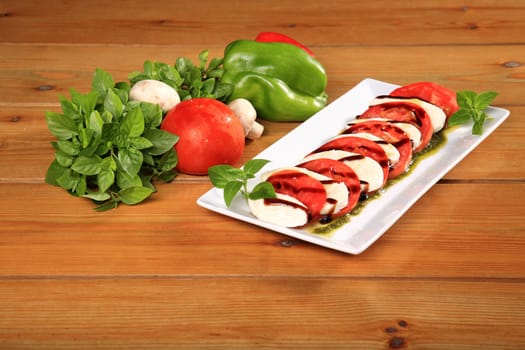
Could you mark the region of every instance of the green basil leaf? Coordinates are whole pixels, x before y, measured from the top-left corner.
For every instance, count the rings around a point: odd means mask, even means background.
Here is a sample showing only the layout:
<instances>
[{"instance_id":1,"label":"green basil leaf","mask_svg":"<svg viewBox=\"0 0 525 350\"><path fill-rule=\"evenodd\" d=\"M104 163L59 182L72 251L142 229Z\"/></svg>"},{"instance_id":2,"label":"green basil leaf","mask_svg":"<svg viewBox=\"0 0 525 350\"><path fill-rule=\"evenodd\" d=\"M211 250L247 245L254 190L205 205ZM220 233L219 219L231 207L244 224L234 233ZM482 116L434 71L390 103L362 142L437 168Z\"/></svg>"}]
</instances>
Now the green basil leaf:
<instances>
[{"instance_id":1,"label":"green basil leaf","mask_svg":"<svg viewBox=\"0 0 525 350\"><path fill-rule=\"evenodd\" d=\"M167 79L162 79L162 81L176 90L177 90L183 86L184 81L181 76L181 78L179 80Z\"/></svg>"},{"instance_id":2,"label":"green basil leaf","mask_svg":"<svg viewBox=\"0 0 525 350\"><path fill-rule=\"evenodd\" d=\"M104 123L103 119L98 111L94 110L91 114L89 120L89 128L94 131L95 135L101 136Z\"/></svg>"},{"instance_id":3,"label":"green basil leaf","mask_svg":"<svg viewBox=\"0 0 525 350\"><path fill-rule=\"evenodd\" d=\"M194 98L200 97L202 96L201 91L203 84L203 83L200 77L200 72L198 76L199 77L193 78L195 79L190 82L191 88L190 92Z\"/></svg>"},{"instance_id":4,"label":"green basil leaf","mask_svg":"<svg viewBox=\"0 0 525 350\"><path fill-rule=\"evenodd\" d=\"M156 189L154 185L152 184L151 180L152 176L147 176L141 175L140 177L142 182L142 186L145 187L149 188L154 192L156 192Z\"/></svg>"},{"instance_id":5,"label":"green basil leaf","mask_svg":"<svg viewBox=\"0 0 525 350\"><path fill-rule=\"evenodd\" d=\"M129 97L129 92L125 90L116 88L113 88L112 90L120 99L123 104L124 104L128 103Z\"/></svg>"},{"instance_id":6,"label":"green basil leaf","mask_svg":"<svg viewBox=\"0 0 525 350\"><path fill-rule=\"evenodd\" d=\"M110 150L109 146L107 144L103 143L102 143L98 145L94 153L100 156L105 156Z\"/></svg>"},{"instance_id":7,"label":"green basil leaf","mask_svg":"<svg viewBox=\"0 0 525 350\"><path fill-rule=\"evenodd\" d=\"M209 52L208 50L204 50L200 52L198 56L199 58L199 67L202 71L203 70L205 69L209 54Z\"/></svg>"},{"instance_id":8,"label":"green basil leaf","mask_svg":"<svg viewBox=\"0 0 525 350\"><path fill-rule=\"evenodd\" d=\"M104 109L109 112L114 116L118 118L121 116L124 109L124 106L120 98L113 90L114 89L109 89L103 104L104 105Z\"/></svg>"},{"instance_id":9,"label":"green basil leaf","mask_svg":"<svg viewBox=\"0 0 525 350\"><path fill-rule=\"evenodd\" d=\"M85 175L81 175L78 179L78 180L73 190L77 196L81 196L85 194L87 190L87 182L86 177Z\"/></svg>"},{"instance_id":10,"label":"green basil leaf","mask_svg":"<svg viewBox=\"0 0 525 350\"><path fill-rule=\"evenodd\" d=\"M215 69L207 72L206 75L209 78L221 78L223 76L224 72L224 70L222 69Z\"/></svg>"},{"instance_id":11,"label":"green basil leaf","mask_svg":"<svg viewBox=\"0 0 525 350\"><path fill-rule=\"evenodd\" d=\"M108 90L114 87L114 81L111 75L107 72L99 68L95 70L94 76L92 82L92 89L97 92L101 96L105 96Z\"/></svg>"},{"instance_id":12,"label":"green basil leaf","mask_svg":"<svg viewBox=\"0 0 525 350\"><path fill-rule=\"evenodd\" d=\"M265 181L258 183L249 194L248 198L253 200L267 198L276 198L276 195L275 190L271 183L267 182L268 181Z\"/></svg>"},{"instance_id":13,"label":"green basil leaf","mask_svg":"<svg viewBox=\"0 0 525 350\"><path fill-rule=\"evenodd\" d=\"M182 85L184 80L183 79L179 73L175 68L176 67L165 64L159 70L159 72L160 80L166 83L174 88L178 88Z\"/></svg>"},{"instance_id":14,"label":"green basil leaf","mask_svg":"<svg viewBox=\"0 0 525 350\"><path fill-rule=\"evenodd\" d=\"M246 173L254 175L261 170L264 166L270 162L269 160L263 159L250 159L243 167L243 169Z\"/></svg>"},{"instance_id":15,"label":"green basil leaf","mask_svg":"<svg viewBox=\"0 0 525 350\"><path fill-rule=\"evenodd\" d=\"M80 156L76 158L71 167L74 171L80 174L87 175L96 175L100 172L102 168L101 164L103 160L98 156L88 157L84 156Z\"/></svg>"},{"instance_id":16,"label":"green basil leaf","mask_svg":"<svg viewBox=\"0 0 525 350\"><path fill-rule=\"evenodd\" d=\"M474 102L476 97L476 93L474 91L464 90L466 91L461 91L457 92L456 97L458 104L461 108L470 109L474 108L475 107L475 103Z\"/></svg>"},{"instance_id":17,"label":"green basil leaf","mask_svg":"<svg viewBox=\"0 0 525 350\"><path fill-rule=\"evenodd\" d=\"M493 101L498 95L498 92L488 91L487 92L483 92L477 95L475 99L475 104L478 110L483 110L490 106L490 105Z\"/></svg>"},{"instance_id":18,"label":"green basil leaf","mask_svg":"<svg viewBox=\"0 0 525 350\"><path fill-rule=\"evenodd\" d=\"M79 155L81 155L87 157L91 157L96 154L99 155L101 154L96 153L99 148L101 140L102 139L98 136L94 135L94 133L90 130L93 134L91 138L86 147L80 150ZM90 129L85 129L88 130Z\"/></svg>"},{"instance_id":19,"label":"green basil leaf","mask_svg":"<svg viewBox=\"0 0 525 350\"><path fill-rule=\"evenodd\" d=\"M153 146L147 150L147 153L153 155L159 155L165 153L174 147L174 145L178 142L179 138L178 136L164 130L158 129L147 129L143 136L148 139L152 142Z\"/></svg>"},{"instance_id":20,"label":"green basil leaf","mask_svg":"<svg viewBox=\"0 0 525 350\"><path fill-rule=\"evenodd\" d=\"M80 178L80 175L71 171L72 170L68 169L62 173L56 180L56 183L61 187L67 190L72 190L76 187L78 182Z\"/></svg>"},{"instance_id":21,"label":"green basil leaf","mask_svg":"<svg viewBox=\"0 0 525 350\"><path fill-rule=\"evenodd\" d=\"M102 140L105 142L109 142L118 146L123 146L121 145L116 143L116 141L119 137L120 134L119 125L116 121L115 123L105 123L103 127L102 134Z\"/></svg>"},{"instance_id":22,"label":"green basil leaf","mask_svg":"<svg viewBox=\"0 0 525 350\"><path fill-rule=\"evenodd\" d=\"M136 71L129 74L128 73L128 78L130 81L132 85L139 81L144 80L150 79L150 77L145 73Z\"/></svg>"},{"instance_id":23,"label":"green basil leaf","mask_svg":"<svg viewBox=\"0 0 525 350\"><path fill-rule=\"evenodd\" d=\"M71 142L73 141L64 140L60 140L56 142L56 146L57 145L59 150L63 152L65 154L70 156L74 156L79 154L80 148L78 144Z\"/></svg>"},{"instance_id":24,"label":"green basil leaf","mask_svg":"<svg viewBox=\"0 0 525 350\"><path fill-rule=\"evenodd\" d=\"M78 134L78 128L77 124L74 120L67 116L53 112L46 112L46 119L48 128L52 134L60 140L67 140Z\"/></svg>"},{"instance_id":25,"label":"green basil leaf","mask_svg":"<svg viewBox=\"0 0 525 350\"><path fill-rule=\"evenodd\" d=\"M127 173L124 171L118 171L117 169L116 178L116 182L118 187L122 189L132 187L142 186L142 182L140 176L137 174L131 175Z\"/></svg>"},{"instance_id":26,"label":"green basil leaf","mask_svg":"<svg viewBox=\"0 0 525 350\"><path fill-rule=\"evenodd\" d=\"M60 166L65 167L71 167L71 166L73 163L73 156L67 154L60 150L57 150L55 153L55 158Z\"/></svg>"},{"instance_id":27,"label":"green basil leaf","mask_svg":"<svg viewBox=\"0 0 525 350\"><path fill-rule=\"evenodd\" d=\"M154 192L149 188L140 186L142 187L131 187L118 191L118 198L124 203L129 205L133 205L139 203L143 201Z\"/></svg>"},{"instance_id":28,"label":"green basil leaf","mask_svg":"<svg viewBox=\"0 0 525 350\"><path fill-rule=\"evenodd\" d=\"M233 90L233 86L232 84L224 83L220 83L216 85L213 93L216 99L218 99L222 101L226 101L228 97L232 94Z\"/></svg>"},{"instance_id":29,"label":"green basil leaf","mask_svg":"<svg viewBox=\"0 0 525 350\"><path fill-rule=\"evenodd\" d=\"M472 134L475 135L480 135L484 132L483 131L484 120L478 120L473 123L472 130Z\"/></svg>"},{"instance_id":30,"label":"green basil leaf","mask_svg":"<svg viewBox=\"0 0 525 350\"><path fill-rule=\"evenodd\" d=\"M82 94L74 89L70 89L71 97L73 103L79 107L79 114L83 116L89 116L94 109L97 103L98 97L98 93L95 91L91 91L86 94Z\"/></svg>"},{"instance_id":31,"label":"green basil leaf","mask_svg":"<svg viewBox=\"0 0 525 350\"><path fill-rule=\"evenodd\" d=\"M60 102L63 113L65 115L74 120L78 120L80 119L80 115L78 106L74 104L74 103L62 96L60 96Z\"/></svg>"},{"instance_id":32,"label":"green basil leaf","mask_svg":"<svg viewBox=\"0 0 525 350\"><path fill-rule=\"evenodd\" d=\"M192 96L187 90L180 88L182 89L178 89L177 91L181 100L181 101L188 100L192 98Z\"/></svg>"},{"instance_id":33,"label":"green basil leaf","mask_svg":"<svg viewBox=\"0 0 525 350\"><path fill-rule=\"evenodd\" d=\"M218 188L224 188L231 182L236 181L244 178L244 172L240 169L227 165L221 164L213 166L208 169L208 175L213 185Z\"/></svg>"},{"instance_id":34,"label":"green basil leaf","mask_svg":"<svg viewBox=\"0 0 525 350\"><path fill-rule=\"evenodd\" d=\"M117 200L111 200L106 202L95 208L95 211L100 212L102 212L117 208L118 206L119 201Z\"/></svg>"},{"instance_id":35,"label":"green basil leaf","mask_svg":"<svg viewBox=\"0 0 525 350\"><path fill-rule=\"evenodd\" d=\"M155 166L155 161L152 155L146 152L143 152L143 162L148 165L153 166Z\"/></svg>"},{"instance_id":36,"label":"green basil leaf","mask_svg":"<svg viewBox=\"0 0 525 350\"><path fill-rule=\"evenodd\" d=\"M143 66L144 72L148 77L148 78L155 79L156 77L156 69L155 64L151 61L148 60L144 62Z\"/></svg>"},{"instance_id":37,"label":"green basil leaf","mask_svg":"<svg viewBox=\"0 0 525 350\"><path fill-rule=\"evenodd\" d=\"M104 110L101 115L102 120L103 118L104 124L108 124L113 122L113 115L108 111Z\"/></svg>"},{"instance_id":38,"label":"green basil leaf","mask_svg":"<svg viewBox=\"0 0 525 350\"><path fill-rule=\"evenodd\" d=\"M109 169L102 169L99 174L98 172L97 178L97 182L99 190L99 192L105 192L112 186L115 181L115 174L113 170Z\"/></svg>"},{"instance_id":39,"label":"green basil leaf","mask_svg":"<svg viewBox=\"0 0 525 350\"><path fill-rule=\"evenodd\" d=\"M231 203L237 194L241 189L243 185L243 182L239 181L232 181L228 183L227 183L225 187L224 188L223 195L225 203L228 208L231 204Z\"/></svg>"},{"instance_id":40,"label":"green basil leaf","mask_svg":"<svg viewBox=\"0 0 525 350\"><path fill-rule=\"evenodd\" d=\"M465 109L460 109L452 115L449 119L447 123L449 127L466 123L471 119L471 113L469 110Z\"/></svg>"},{"instance_id":41,"label":"green basil leaf","mask_svg":"<svg viewBox=\"0 0 525 350\"><path fill-rule=\"evenodd\" d=\"M143 157L142 152L133 147L129 147L127 148L119 148L118 153L118 158L120 165L124 170L126 172L130 175L136 175L139 171L142 165L143 161Z\"/></svg>"},{"instance_id":42,"label":"green basil leaf","mask_svg":"<svg viewBox=\"0 0 525 350\"><path fill-rule=\"evenodd\" d=\"M140 150L149 148L153 146L153 143L148 139L144 137L136 137L131 140L131 145Z\"/></svg>"},{"instance_id":43,"label":"green basil leaf","mask_svg":"<svg viewBox=\"0 0 525 350\"><path fill-rule=\"evenodd\" d=\"M184 80L186 80L186 75L191 68L193 67L193 63L188 58L182 57L178 57L175 62L175 67L177 71L178 71Z\"/></svg>"},{"instance_id":44,"label":"green basil leaf","mask_svg":"<svg viewBox=\"0 0 525 350\"><path fill-rule=\"evenodd\" d=\"M80 130L79 137L82 144L82 148L88 148L88 147L90 144L95 135L95 133L93 130L86 128L81 128Z\"/></svg>"},{"instance_id":45,"label":"green basil leaf","mask_svg":"<svg viewBox=\"0 0 525 350\"><path fill-rule=\"evenodd\" d=\"M164 171L157 175L156 179L163 182L168 183L172 181L177 175L177 173L173 171Z\"/></svg>"},{"instance_id":46,"label":"green basil leaf","mask_svg":"<svg viewBox=\"0 0 525 350\"><path fill-rule=\"evenodd\" d=\"M136 137L141 136L144 131L144 119L141 108L137 107L130 111L122 118L120 128L120 133L128 138L132 138Z\"/></svg>"},{"instance_id":47,"label":"green basil leaf","mask_svg":"<svg viewBox=\"0 0 525 350\"><path fill-rule=\"evenodd\" d=\"M107 170L111 170L115 171L117 169L117 165L113 157L112 156L108 156L108 157L103 158L101 164L102 168Z\"/></svg>"},{"instance_id":48,"label":"green basil leaf","mask_svg":"<svg viewBox=\"0 0 525 350\"><path fill-rule=\"evenodd\" d=\"M108 200L112 197L111 196L108 192L88 192L85 194L81 196L95 201L100 202Z\"/></svg>"},{"instance_id":49,"label":"green basil leaf","mask_svg":"<svg viewBox=\"0 0 525 350\"><path fill-rule=\"evenodd\" d=\"M139 104L142 111L144 121L145 129L150 129L157 128L162 123L163 113L161 107L157 104L143 102Z\"/></svg>"},{"instance_id":50,"label":"green basil leaf","mask_svg":"<svg viewBox=\"0 0 525 350\"><path fill-rule=\"evenodd\" d=\"M202 84L202 92L207 95L212 95L212 94L214 90L216 81L214 78L211 78L204 80Z\"/></svg>"},{"instance_id":51,"label":"green basil leaf","mask_svg":"<svg viewBox=\"0 0 525 350\"><path fill-rule=\"evenodd\" d=\"M207 67L208 72L210 71L217 70L223 63L223 58L213 58L210 62L208 68Z\"/></svg>"},{"instance_id":52,"label":"green basil leaf","mask_svg":"<svg viewBox=\"0 0 525 350\"><path fill-rule=\"evenodd\" d=\"M61 166L55 158L51 163L47 170L45 178L45 183L55 186L59 186L58 182L57 184L57 179L61 177L66 171L70 170Z\"/></svg>"},{"instance_id":53,"label":"green basil leaf","mask_svg":"<svg viewBox=\"0 0 525 350\"><path fill-rule=\"evenodd\" d=\"M173 169L177 166L178 162L178 156L177 154L173 148L171 148L171 149L162 155L158 162L157 168L162 171L169 171Z\"/></svg>"},{"instance_id":54,"label":"green basil leaf","mask_svg":"<svg viewBox=\"0 0 525 350\"><path fill-rule=\"evenodd\" d=\"M125 92L128 97L129 97L129 92L131 88L130 84L128 82L122 81L121 82L117 82L115 85L115 89L121 90L121 91Z\"/></svg>"}]
</instances>

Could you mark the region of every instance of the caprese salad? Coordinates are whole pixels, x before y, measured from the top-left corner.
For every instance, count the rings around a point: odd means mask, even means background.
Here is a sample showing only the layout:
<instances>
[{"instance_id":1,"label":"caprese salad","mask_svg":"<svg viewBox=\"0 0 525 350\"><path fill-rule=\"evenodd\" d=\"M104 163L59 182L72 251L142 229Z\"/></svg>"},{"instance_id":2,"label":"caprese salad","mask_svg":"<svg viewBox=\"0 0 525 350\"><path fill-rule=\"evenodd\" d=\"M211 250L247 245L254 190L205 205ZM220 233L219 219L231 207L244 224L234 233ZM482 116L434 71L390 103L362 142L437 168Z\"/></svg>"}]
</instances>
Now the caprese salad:
<instances>
[{"instance_id":1,"label":"caprese salad","mask_svg":"<svg viewBox=\"0 0 525 350\"><path fill-rule=\"evenodd\" d=\"M290 166L273 170L263 175L261 179L271 184L276 194L275 198L248 199L249 207L254 216L260 220L288 227L302 227L313 222L325 223L350 213L360 201L384 188L387 182L407 172L415 154L424 150L429 144L433 135L446 128L448 119L459 109L455 92L437 84L429 82L420 82L396 88L388 96L378 96L369 103L369 107L361 114L347 124L345 129L308 154L299 162Z\"/></svg>"}]
</instances>

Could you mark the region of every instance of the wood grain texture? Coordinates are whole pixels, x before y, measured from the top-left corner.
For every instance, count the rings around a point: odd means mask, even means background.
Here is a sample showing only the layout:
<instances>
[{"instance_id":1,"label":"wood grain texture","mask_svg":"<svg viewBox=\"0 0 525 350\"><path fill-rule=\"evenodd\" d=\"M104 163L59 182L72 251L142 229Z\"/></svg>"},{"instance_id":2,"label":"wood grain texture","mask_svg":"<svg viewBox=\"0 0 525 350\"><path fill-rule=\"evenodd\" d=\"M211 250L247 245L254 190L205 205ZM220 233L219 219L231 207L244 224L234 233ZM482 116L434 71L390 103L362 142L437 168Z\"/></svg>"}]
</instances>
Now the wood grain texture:
<instances>
[{"instance_id":1,"label":"wood grain texture","mask_svg":"<svg viewBox=\"0 0 525 350\"><path fill-rule=\"evenodd\" d=\"M233 349L346 349L350 348L371 349L405 348L424 349L468 349L474 347L485 349L519 349L525 340L522 326L525 321L524 290L511 281L501 281L495 287L483 281L399 280L383 279L275 278L241 279L243 278L137 279L129 278L77 280L35 279L9 280L0 285L0 295L6 303L0 311L0 317L10 321L3 325L0 346L16 349L20 344L28 348L88 349L94 347L104 349L157 349L164 348Z\"/></svg>"},{"instance_id":2,"label":"wood grain texture","mask_svg":"<svg viewBox=\"0 0 525 350\"><path fill-rule=\"evenodd\" d=\"M115 4L116 9L110 9L104 0L87 1L50 2L43 11L32 3L11 0L3 2L0 11L0 42L49 42L91 44L96 43L113 44L166 45L199 43L210 45L240 38L252 38L263 29L285 32L314 48L322 46L361 45L419 45L464 44L525 43L522 34L525 30L525 4L511 0L500 1L496 4L490 0L484 0L467 3L454 0L414 2L393 5L389 0L365 2L354 0L332 0L320 2L302 2L298 9L298 3L292 0L266 1L254 10L253 4L241 1L200 1L197 6L192 0L167 1L153 1L145 7L141 0L126 1L126 7ZM33 25L40 29L33 31Z\"/></svg>"},{"instance_id":3,"label":"wood grain texture","mask_svg":"<svg viewBox=\"0 0 525 350\"><path fill-rule=\"evenodd\" d=\"M473 89L477 91L495 90L501 93L496 102L502 105L523 105L522 87L525 77L525 54L524 45L458 46L454 45L438 46L422 45L408 48L392 46L353 47L349 46L320 48L316 52L316 56L326 69L328 76L327 92L331 102L364 79L368 77L400 85L423 80L434 81L455 90ZM111 73L117 81L126 80L129 73L142 70L143 64L146 60L174 63L176 58L181 56L191 58L196 64L200 50L208 49L210 57L222 57L224 48L230 41L224 40L213 46L176 44L168 46L150 45L143 46L101 45L12 44L0 44L3 62L0 68L0 105L41 104L58 106L58 95L69 96L69 89L74 88L81 92L87 92L91 86L91 81L96 68L101 68Z\"/></svg>"},{"instance_id":4,"label":"wood grain texture","mask_svg":"<svg viewBox=\"0 0 525 350\"><path fill-rule=\"evenodd\" d=\"M64 191L45 185L9 184L0 186L7 198L18 198L16 202L27 205L13 205L11 200L0 202L0 275L19 276L58 275L185 275L245 275L254 277L267 275L336 276L410 276L525 278L525 261L523 257L525 224L522 219L525 208L522 196L525 190L525 184L471 184L437 185L429 192L373 246L357 257L328 252L323 248L293 240L291 248L282 242L290 240L279 234L206 211L195 203L196 197L209 189L210 184L175 183L159 186L159 191L148 202L135 207L123 207L102 215L92 210L93 204L86 200L70 198ZM485 203L496 203L488 212Z\"/></svg>"},{"instance_id":5,"label":"wood grain texture","mask_svg":"<svg viewBox=\"0 0 525 350\"><path fill-rule=\"evenodd\" d=\"M525 4L519 0L437 1L316 1L268 0L263 2L166 0L111 2L97 0L45 2L6 0L0 2L0 349L400 349L525 349L525 200L525 119L525 21ZM44 112L60 110L59 95L69 96L69 90L88 91L96 67L110 72L117 80L125 80L130 72L140 70L145 60L172 63L180 55L197 61L199 51L209 49L210 57L222 57L225 45L238 38L252 38L260 31L282 31L311 47L329 75L327 93L331 102L367 77L398 84L427 80L439 83L455 90L499 91L495 105L511 110L509 119L430 190L368 250L356 256L335 252L211 212L198 206L195 200L212 186L206 176L179 175L171 184L158 184L158 191L143 204L103 213L93 212L93 202L69 196L65 191L42 183L53 154ZM266 122L263 139L247 142L241 165L300 124Z\"/></svg>"}]
</instances>

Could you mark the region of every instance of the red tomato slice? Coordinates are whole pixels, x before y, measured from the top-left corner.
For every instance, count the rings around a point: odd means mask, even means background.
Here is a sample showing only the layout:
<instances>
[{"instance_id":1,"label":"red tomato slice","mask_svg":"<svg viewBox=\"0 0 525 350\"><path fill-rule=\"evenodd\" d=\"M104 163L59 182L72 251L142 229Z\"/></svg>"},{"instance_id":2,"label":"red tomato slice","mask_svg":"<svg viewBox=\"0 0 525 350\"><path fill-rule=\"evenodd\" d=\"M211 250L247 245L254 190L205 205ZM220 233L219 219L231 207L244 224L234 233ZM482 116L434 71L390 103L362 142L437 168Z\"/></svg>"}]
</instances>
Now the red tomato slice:
<instances>
[{"instance_id":1,"label":"red tomato slice","mask_svg":"<svg viewBox=\"0 0 525 350\"><path fill-rule=\"evenodd\" d=\"M344 215L351 211L356 205L359 200L361 192L360 181L355 172L348 166L342 162L333 159L322 158L313 160L299 165L298 166L320 174L329 177L334 180L345 184L348 190L348 204L338 212L331 215L331 218L336 218Z\"/></svg>"},{"instance_id":2,"label":"red tomato slice","mask_svg":"<svg viewBox=\"0 0 525 350\"><path fill-rule=\"evenodd\" d=\"M370 121L354 124L345 130L344 134L349 134L361 132L366 132L376 136L395 146L398 150L400 154L400 158L398 162L391 166L388 178L391 179L396 177L405 172L410 164L413 154L411 142L407 134L400 128L389 122L372 120Z\"/></svg>"},{"instance_id":3,"label":"red tomato slice","mask_svg":"<svg viewBox=\"0 0 525 350\"><path fill-rule=\"evenodd\" d=\"M420 106L414 103L406 102L387 102L372 106L371 106L362 114L359 117L360 119L381 118L402 122L410 123L418 128L421 134L421 144L413 151L418 152L428 145L433 135L433 128L431 120L426 111Z\"/></svg>"},{"instance_id":4,"label":"red tomato slice","mask_svg":"<svg viewBox=\"0 0 525 350\"><path fill-rule=\"evenodd\" d=\"M280 33L274 32L261 32L256 36L255 41L262 42L278 42L291 44L296 46L302 49L310 55L310 56L315 57L314 53L307 47L296 40L290 37Z\"/></svg>"},{"instance_id":5,"label":"red tomato slice","mask_svg":"<svg viewBox=\"0 0 525 350\"><path fill-rule=\"evenodd\" d=\"M271 174L266 180L271 183L277 193L285 194L295 198L305 205L310 212L312 218L318 217L327 199L327 194L324 185L318 180L306 174L296 170L284 169Z\"/></svg>"},{"instance_id":6,"label":"red tomato slice","mask_svg":"<svg viewBox=\"0 0 525 350\"><path fill-rule=\"evenodd\" d=\"M341 136L333 139L327 142L313 152L314 153L333 150L338 150L356 153L373 159L381 165L384 174L383 185L384 185L388 179L390 170L388 158L383 148L374 141L351 135L341 135Z\"/></svg>"},{"instance_id":7,"label":"red tomato slice","mask_svg":"<svg viewBox=\"0 0 525 350\"><path fill-rule=\"evenodd\" d=\"M410 84L398 88L391 92L389 95L401 97L416 97L438 106L442 108L448 118L458 110L459 108L456 97L456 92L438 84L431 82L417 82Z\"/></svg>"}]
</instances>

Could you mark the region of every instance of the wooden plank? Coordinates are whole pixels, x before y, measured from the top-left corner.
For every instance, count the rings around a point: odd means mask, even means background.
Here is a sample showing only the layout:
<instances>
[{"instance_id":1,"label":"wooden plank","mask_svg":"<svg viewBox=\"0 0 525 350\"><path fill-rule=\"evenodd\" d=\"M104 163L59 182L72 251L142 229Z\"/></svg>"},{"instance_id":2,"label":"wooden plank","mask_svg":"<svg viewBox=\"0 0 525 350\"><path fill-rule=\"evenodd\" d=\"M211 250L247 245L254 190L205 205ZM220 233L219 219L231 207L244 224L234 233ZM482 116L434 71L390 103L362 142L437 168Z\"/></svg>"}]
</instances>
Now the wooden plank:
<instances>
[{"instance_id":1,"label":"wooden plank","mask_svg":"<svg viewBox=\"0 0 525 350\"><path fill-rule=\"evenodd\" d=\"M332 0L323 2L313 1L303 1L299 10L294 0L281 0L265 1L262 6L230 1L220 2L206 0L196 3L190 0L170 1L152 1L145 9L142 1L126 1L126 6L116 2L110 3L100 0L61 3L52 1L44 7L36 7L30 2L10 0L3 2L0 11L0 42L42 42L91 44L97 43L140 44L158 44L165 45L201 43L207 45L233 40L237 38L254 38L259 31L279 31L294 37L317 50L320 46L347 45L396 45L427 44L438 45L451 43L459 45L506 43L523 43L525 8L522 3L509 0L499 1L495 4L492 0L476 1L472 6L456 0L440 1L438 5L433 1L401 3L393 6L390 0L367 2Z\"/></svg>"},{"instance_id":2,"label":"wooden plank","mask_svg":"<svg viewBox=\"0 0 525 350\"><path fill-rule=\"evenodd\" d=\"M524 105L521 90L524 74L525 50L523 45L464 46L449 45L445 46L420 46L410 47L410 54L402 54L407 49L400 46L364 47L324 47L319 49L316 57L326 68L329 83L327 89L330 101L342 95L363 79L369 77L397 84L404 84L423 80L434 81L455 90L496 91L501 92L496 101L497 105ZM0 69L0 105L14 106L38 104L58 106L58 95L69 96L70 87L86 93L90 88L93 74L97 66L111 73L117 81L126 80L129 73L141 69L145 60L173 63L177 57L184 56L197 62L198 53L204 49L209 49L210 57L222 57L224 48L229 41L225 41L223 45L211 47L207 45L178 45L165 46L145 45L141 46L99 45L21 45L1 44L2 62Z\"/></svg>"},{"instance_id":3,"label":"wooden plank","mask_svg":"<svg viewBox=\"0 0 525 350\"><path fill-rule=\"evenodd\" d=\"M58 108L34 107L8 107L0 109L0 164L11 164L16 166L0 166L0 182L42 182L48 167L54 157L54 151L50 144L54 138L49 131L45 119L45 111L50 110L58 111ZM444 177L449 180L460 179L506 179L523 180L525 172L525 155L522 151L525 147L525 120L519 116L525 113L525 107L510 107L511 115L507 121L465 159ZM297 123L290 123L262 122L265 126L265 133L261 139L247 142L243 156L239 165L254 157L298 125ZM189 176L181 174L176 181L182 180L199 182L207 181L207 177L201 177Z\"/></svg>"},{"instance_id":4,"label":"wooden plank","mask_svg":"<svg viewBox=\"0 0 525 350\"><path fill-rule=\"evenodd\" d=\"M0 203L0 276L49 276L76 275L81 276L142 275L207 276L211 275L278 276L298 275L305 276L357 276L422 277L435 276L459 278L484 277L525 278L525 262L523 255L525 244L524 202L522 196L525 190L525 183L497 184L476 183L436 185L370 248L361 255L352 256L288 238L282 235L208 211L195 203L197 196L209 189L211 185L179 182L162 186L149 201L133 207L123 206L110 212L96 213L90 201L72 198L60 189L38 184L1 184L0 189L3 199Z\"/></svg>"},{"instance_id":5,"label":"wooden plank","mask_svg":"<svg viewBox=\"0 0 525 350\"><path fill-rule=\"evenodd\" d=\"M232 278L204 278L172 279L160 278L116 279L3 280L0 284L0 346L4 348L103 349L157 348L240 349L333 349L366 348L464 349L476 347L487 349L521 349L525 344L525 334L522 328L525 321L525 287L523 281L503 281L491 285L485 281L399 280L382 279L266 278L251 280Z\"/></svg>"}]
</instances>

